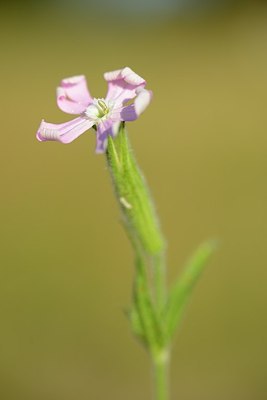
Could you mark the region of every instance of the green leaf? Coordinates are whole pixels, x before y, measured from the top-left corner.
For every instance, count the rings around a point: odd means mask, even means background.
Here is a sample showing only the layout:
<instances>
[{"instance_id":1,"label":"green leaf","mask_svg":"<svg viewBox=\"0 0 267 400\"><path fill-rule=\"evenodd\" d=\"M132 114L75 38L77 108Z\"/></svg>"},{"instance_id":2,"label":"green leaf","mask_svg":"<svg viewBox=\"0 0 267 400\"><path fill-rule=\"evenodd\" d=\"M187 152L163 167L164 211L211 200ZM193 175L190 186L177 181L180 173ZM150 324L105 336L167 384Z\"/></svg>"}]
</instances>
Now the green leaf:
<instances>
[{"instance_id":1,"label":"green leaf","mask_svg":"<svg viewBox=\"0 0 267 400\"><path fill-rule=\"evenodd\" d=\"M199 248L189 261L184 271L170 292L168 300L163 317L165 322L167 340L170 341L181 319L185 306L189 299L193 289L211 256L214 252L217 246L215 241L209 241L200 246Z\"/></svg>"}]
</instances>

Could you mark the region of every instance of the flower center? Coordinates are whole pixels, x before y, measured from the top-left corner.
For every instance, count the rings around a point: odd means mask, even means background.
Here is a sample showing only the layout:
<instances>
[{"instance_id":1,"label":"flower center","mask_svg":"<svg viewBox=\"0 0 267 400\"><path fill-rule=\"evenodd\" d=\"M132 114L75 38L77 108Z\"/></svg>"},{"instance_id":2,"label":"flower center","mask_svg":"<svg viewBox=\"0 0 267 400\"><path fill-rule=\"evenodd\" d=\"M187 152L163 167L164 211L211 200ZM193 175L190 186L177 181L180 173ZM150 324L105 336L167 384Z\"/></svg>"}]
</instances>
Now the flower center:
<instances>
[{"instance_id":1,"label":"flower center","mask_svg":"<svg viewBox=\"0 0 267 400\"><path fill-rule=\"evenodd\" d=\"M109 109L107 105L104 100L100 99L97 100L99 112L99 117L102 117L106 115L107 113L108 115Z\"/></svg>"},{"instance_id":2,"label":"flower center","mask_svg":"<svg viewBox=\"0 0 267 400\"><path fill-rule=\"evenodd\" d=\"M98 120L102 120L107 118L112 108L113 104L110 104L112 103L101 98L94 98L93 103L88 106L85 112L86 115L91 119L96 121L97 122L101 122Z\"/></svg>"}]
</instances>

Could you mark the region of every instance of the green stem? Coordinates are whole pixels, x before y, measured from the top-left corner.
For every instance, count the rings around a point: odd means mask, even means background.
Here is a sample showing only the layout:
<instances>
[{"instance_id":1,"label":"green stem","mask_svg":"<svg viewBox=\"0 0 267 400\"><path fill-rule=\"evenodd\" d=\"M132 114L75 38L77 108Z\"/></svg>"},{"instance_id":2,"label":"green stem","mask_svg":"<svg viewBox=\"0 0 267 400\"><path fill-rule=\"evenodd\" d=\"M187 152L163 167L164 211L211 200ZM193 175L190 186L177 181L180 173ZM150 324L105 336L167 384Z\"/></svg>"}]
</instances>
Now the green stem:
<instances>
[{"instance_id":1,"label":"green stem","mask_svg":"<svg viewBox=\"0 0 267 400\"><path fill-rule=\"evenodd\" d=\"M157 356L153 358L153 365L154 387L154 399L157 400L169 400L169 372L168 374L169 366L169 352L170 351L166 350L165 351L161 351Z\"/></svg>"},{"instance_id":2,"label":"green stem","mask_svg":"<svg viewBox=\"0 0 267 400\"><path fill-rule=\"evenodd\" d=\"M108 136L107 159L115 189L115 193L121 208L124 225L129 238L136 254L136 275L134 288L132 322L133 331L140 338L147 348L153 360L155 400L168 400L168 367L169 353L166 349L165 329L163 321L163 311L166 307L165 256L165 243L159 225L156 213L147 185L130 148L124 124L122 124L118 136L114 139Z\"/></svg>"},{"instance_id":3,"label":"green stem","mask_svg":"<svg viewBox=\"0 0 267 400\"><path fill-rule=\"evenodd\" d=\"M153 358L154 380L154 400L169 400L169 350L161 349ZM157 313L159 318L162 319L162 311L165 306L166 302L166 275L165 256L164 252L158 254L153 257L154 275L155 304Z\"/></svg>"}]
</instances>

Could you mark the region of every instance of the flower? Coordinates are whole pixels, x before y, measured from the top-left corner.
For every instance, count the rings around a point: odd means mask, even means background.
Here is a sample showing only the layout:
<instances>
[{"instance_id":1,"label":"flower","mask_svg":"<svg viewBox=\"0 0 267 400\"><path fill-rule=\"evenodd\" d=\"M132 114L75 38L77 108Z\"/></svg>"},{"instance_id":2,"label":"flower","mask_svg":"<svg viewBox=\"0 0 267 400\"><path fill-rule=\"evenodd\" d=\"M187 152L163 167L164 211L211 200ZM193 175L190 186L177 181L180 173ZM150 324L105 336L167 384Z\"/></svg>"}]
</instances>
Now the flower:
<instances>
[{"instance_id":1,"label":"flower","mask_svg":"<svg viewBox=\"0 0 267 400\"><path fill-rule=\"evenodd\" d=\"M62 143L70 143L93 126L96 130L96 153L103 153L106 148L108 135L115 137L119 129L120 123L124 121L132 121L138 118L140 114L144 111L150 102L152 97L152 92L145 89L146 81L128 67L122 69L105 73L104 77L108 84L108 90L105 98L93 98L88 90L86 80L83 75L71 77L63 80L57 90L57 103L59 108L66 113L80 115L76 118L63 124L56 124L48 123L42 120L36 136L39 141L58 141Z\"/></svg>"}]
</instances>

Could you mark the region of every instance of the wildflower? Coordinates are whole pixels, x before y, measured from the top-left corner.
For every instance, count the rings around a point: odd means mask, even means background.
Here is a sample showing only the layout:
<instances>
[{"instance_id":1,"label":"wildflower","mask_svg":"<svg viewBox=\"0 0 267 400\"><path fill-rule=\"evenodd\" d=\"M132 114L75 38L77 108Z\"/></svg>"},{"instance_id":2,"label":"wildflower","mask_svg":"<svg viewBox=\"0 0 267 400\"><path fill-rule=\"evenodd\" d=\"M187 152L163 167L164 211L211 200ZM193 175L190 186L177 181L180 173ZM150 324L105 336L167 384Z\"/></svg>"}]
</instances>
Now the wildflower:
<instances>
[{"instance_id":1,"label":"wildflower","mask_svg":"<svg viewBox=\"0 0 267 400\"><path fill-rule=\"evenodd\" d=\"M69 78L63 80L57 90L57 103L59 108L66 113L80 115L76 118L63 124L53 124L42 121L37 133L37 139L41 141L58 141L64 143L70 143L90 128L95 128L96 132L96 153L103 153L106 149L108 135L115 137L119 129L120 123L124 121L132 121L138 118L141 113L146 109L151 100L152 92L145 89L146 81L128 67L122 69L105 73L104 77L108 84L108 90L105 98L93 98L88 90L85 77L82 75Z\"/></svg>"}]
</instances>

